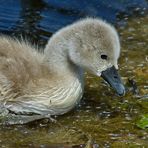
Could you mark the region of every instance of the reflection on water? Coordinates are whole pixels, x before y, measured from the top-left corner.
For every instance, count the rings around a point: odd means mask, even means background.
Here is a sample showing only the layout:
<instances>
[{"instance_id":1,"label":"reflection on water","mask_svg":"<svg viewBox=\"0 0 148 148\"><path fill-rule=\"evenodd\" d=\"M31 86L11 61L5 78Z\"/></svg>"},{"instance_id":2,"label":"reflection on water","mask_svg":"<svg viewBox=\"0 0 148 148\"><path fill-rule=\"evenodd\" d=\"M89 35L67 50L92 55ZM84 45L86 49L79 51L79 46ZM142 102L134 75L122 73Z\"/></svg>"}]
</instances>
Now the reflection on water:
<instances>
[{"instance_id":1,"label":"reflection on water","mask_svg":"<svg viewBox=\"0 0 148 148\"><path fill-rule=\"evenodd\" d=\"M140 1L138 9L134 7L136 18L128 15L134 11L127 11L127 15L124 10L127 10L127 4L123 4L122 1L114 1L112 7L109 11L111 13L102 16L106 16L107 20L111 19L113 23L117 24L120 35L122 48L122 58L119 60L121 73L126 84L128 78L135 79L139 92L139 94L133 95L131 91L123 98L118 98L110 88L106 87L102 80L87 74L87 79L84 97L79 106L78 106L71 112L61 117L54 117L58 121L55 123L51 123L46 120L35 122L27 125L9 126L0 126L0 143L1 147L63 147L61 146L71 147L74 145L82 146L79 144L85 144L91 139L101 147L147 147L148 143L148 134L146 130L138 129L135 125L137 118L142 114L148 113L148 109L145 102L142 102L141 98L145 98L148 94L148 79L147 75L148 71L148 52L147 48L148 40L148 16L146 16L146 1ZM91 1L81 2L82 6L80 5L78 0L69 2L69 0L58 1L56 0L38 0L38 4L35 0L12 0L4 1L2 0L0 7L0 27L1 32L15 36L19 36L20 33L25 35L34 41L39 42L40 45L44 45L48 37L57 29L86 14L95 14L99 15L100 11L105 9L107 1L98 1L99 5L97 5L97 1ZM118 16L118 20L116 23L116 16L114 12L119 12L118 10L123 11ZM101 7L98 12L94 10L99 7ZM81 7L90 5L81 10ZM141 6L145 6L141 9L140 9ZM137 1L133 0L132 3ZM122 3L121 7L118 6ZM126 26L123 25L127 22Z\"/></svg>"}]
</instances>

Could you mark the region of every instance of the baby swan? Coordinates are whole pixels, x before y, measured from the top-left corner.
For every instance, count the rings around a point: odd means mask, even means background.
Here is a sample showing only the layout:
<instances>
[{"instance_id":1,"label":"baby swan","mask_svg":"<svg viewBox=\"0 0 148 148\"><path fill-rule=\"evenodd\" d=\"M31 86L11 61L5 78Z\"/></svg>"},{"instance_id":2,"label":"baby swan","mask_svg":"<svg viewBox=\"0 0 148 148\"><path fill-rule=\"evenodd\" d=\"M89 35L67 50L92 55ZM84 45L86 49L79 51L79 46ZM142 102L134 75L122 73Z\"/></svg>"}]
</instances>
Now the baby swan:
<instances>
[{"instance_id":1,"label":"baby swan","mask_svg":"<svg viewBox=\"0 0 148 148\"><path fill-rule=\"evenodd\" d=\"M7 37L1 36L0 39L0 113L4 110L7 115L14 114L20 119L19 122L15 121L9 123L25 123L52 115L64 114L73 108L80 100L83 94L84 80L83 81L84 71L89 71L97 76L101 76L116 90L119 95L123 95L125 93L125 89L117 72L118 67L117 62L120 52L120 45L118 36L116 30L110 25L99 19L88 18L77 22L62 29L55 33L48 42L45 48L44 53L40 53L33 47L26 42L20 42Z\"/></svg>"}]
</instances>

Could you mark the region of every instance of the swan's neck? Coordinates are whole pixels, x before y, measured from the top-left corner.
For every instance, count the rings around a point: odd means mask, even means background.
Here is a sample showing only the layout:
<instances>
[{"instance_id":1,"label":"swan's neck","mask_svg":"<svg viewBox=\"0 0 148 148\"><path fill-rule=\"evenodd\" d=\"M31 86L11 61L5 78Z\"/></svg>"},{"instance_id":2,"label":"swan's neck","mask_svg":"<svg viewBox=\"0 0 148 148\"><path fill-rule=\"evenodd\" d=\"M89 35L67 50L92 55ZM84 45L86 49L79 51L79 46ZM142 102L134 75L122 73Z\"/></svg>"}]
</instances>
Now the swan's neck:
<instances>
[{"instance_id":1,"label":"swan's neck","mask_svg":"<svg viewBox=\"0 0 148 148\"><path fill-rule=\"evenodd\" d=\"M44 62L48 68L50 73L53 74L54 78L59 78L61 80L65 81L70 80L71 83L69 83L70 86L73 82L74 81L79 80L80 83L83 83L83 79L84 75L83 69L79 66L78 66L71 62L68 55L69 49L68 50L67 40L65 43L65 38L62 42L62 39L57 38L55 39L51 39L51 41L49 41L45 49L44 54ZM69 86L68 87L69 89Z\"/></svg>"},{"instance_id":2,"label":"swan's neck","mask_svg":"<svg viewBox=\"0 0 148 148\"><path fill-rule=\"evenodd\" d=\"M54 95L49 98L50 102L53 102L49 105L51 109L52 107L52 112L55 114L62 114L69 111L70 110L78 103L81 98L83 94L84 80L83 81L84 76L83 69L78 66L77 66L70 61L68 57L68 50L64 44L64 42L62 42L58 41L57 43L51 42L48 43L45 49L45 56L44 61L47 65L49 68L49 70L52 74L53 72L54 78L56 78L58 83L54 84L57 92L53 92ZM55 79L53 80L56 81ZM51 97L51 101L50 99Z\"/></svg>"},{"instance_id":3,"label":"swan's neck","mask_svg":"<svg viewBox=\"0 0 148 148\"><path fill-rule=\"evenodd\" d=\"M66 49L63 42L61 41L49 41L45 49L44 53L45 57L44 58L45 61L43 62L47 63L48 68L49 66L50 71L54 72L54 74L59 74L59 75L68 73L69 72L74 69L71 68L75 68L74 67L70 61L69 62L68 55L68 49Z\"/></svg>"}]
</instances>

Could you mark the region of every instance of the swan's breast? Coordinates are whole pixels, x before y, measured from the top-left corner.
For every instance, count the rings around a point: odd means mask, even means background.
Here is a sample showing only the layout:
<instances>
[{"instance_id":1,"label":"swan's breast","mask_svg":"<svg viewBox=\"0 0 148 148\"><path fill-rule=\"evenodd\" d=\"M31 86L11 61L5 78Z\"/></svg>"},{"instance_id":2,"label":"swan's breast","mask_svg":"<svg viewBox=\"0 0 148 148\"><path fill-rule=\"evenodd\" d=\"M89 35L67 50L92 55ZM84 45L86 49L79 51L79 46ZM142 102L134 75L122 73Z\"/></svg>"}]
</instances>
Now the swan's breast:
<instances>
[{"instance_id":1,"label":"swan's breast","mask_svg":"<svg viewBox=\"0 0 148 148\"><path fill-rule=\"evenodd\" d=\"M67 112L76 106L79 102L82 97L83 93L83 83L76 79L69 87L70 88L66 88L62 90L57 94L56 95L54 99L53 95L51 98L50 96L50 108L54 108L53 109L56 114L63 114Z\"/></svg>"},{"instance_id":2,"label":"swan's breast","mask_svg":"<svg viewBox=\"0 0 148 148\"><path fill-rule=\"evenodd\" d=\"M20 96L12 100L11 99L6 101L5 107L9 110L18 114L28 114L33 113L43 115L48 114L52 115L56 115L63 114L67 112L76 106L79 102L82 97L83 93L83 87L84 85L82 81L79 81L79 79L74 79L72 82L66 85L66 83L62 85L56 85L51 88L43 88L39 90L34 94L25 94L22 96Z\"/></svg>"}]
</instances>

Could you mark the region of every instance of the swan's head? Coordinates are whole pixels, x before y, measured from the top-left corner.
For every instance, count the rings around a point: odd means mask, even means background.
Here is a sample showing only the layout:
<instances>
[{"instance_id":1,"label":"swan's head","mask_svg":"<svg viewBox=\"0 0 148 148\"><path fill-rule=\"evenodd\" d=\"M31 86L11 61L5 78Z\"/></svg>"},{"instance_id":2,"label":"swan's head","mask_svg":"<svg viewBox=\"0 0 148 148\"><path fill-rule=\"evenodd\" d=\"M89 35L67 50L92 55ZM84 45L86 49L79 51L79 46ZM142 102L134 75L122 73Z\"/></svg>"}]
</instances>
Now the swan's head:
<instances>
[{"instance_id":1,"label":"swan's head","mask_svg":"<svg viewBox=\"0 0 148 148\"><path fill-rule=\"evenodd\" d=\"M71 25L67 30L71 31L69 43L70 48L69 53L69 57L72 62L77 65L83 68L84 70L89 71L94 74L98 76L102 76L117 92L119 95L123 95L125 93L125 89L123 85L119 75L117 71L118 67L118 60L120 53L120 46L119 39L118 35L116 31L112 26L105 22L101 20L97 19L92 19L88 18L90 19L85 19Z\"/></svg>"}]
</instances>

